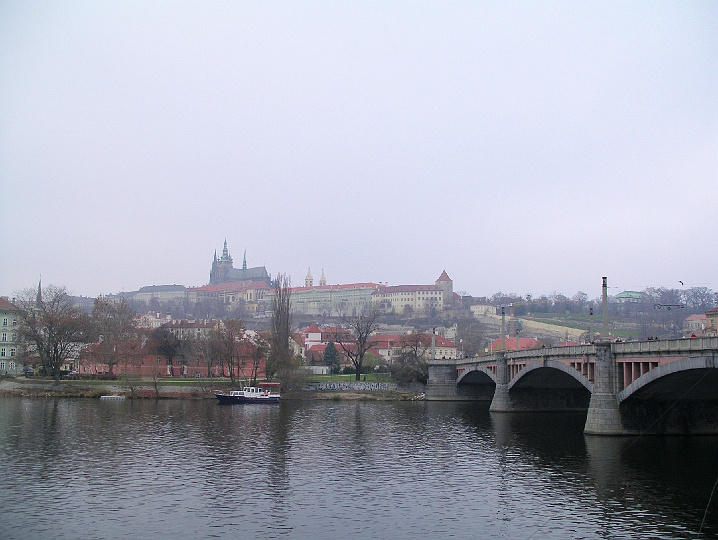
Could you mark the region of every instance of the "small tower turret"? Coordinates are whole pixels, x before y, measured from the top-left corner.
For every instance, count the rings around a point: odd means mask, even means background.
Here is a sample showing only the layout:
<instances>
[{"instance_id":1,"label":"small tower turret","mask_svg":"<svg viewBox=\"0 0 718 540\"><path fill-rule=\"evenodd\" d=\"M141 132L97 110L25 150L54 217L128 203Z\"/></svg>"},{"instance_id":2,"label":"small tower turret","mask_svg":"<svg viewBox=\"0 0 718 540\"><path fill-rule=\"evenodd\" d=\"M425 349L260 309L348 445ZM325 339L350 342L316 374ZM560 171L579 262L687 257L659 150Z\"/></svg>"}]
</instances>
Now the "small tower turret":
<instances>
[{"instance_id":1,"label":"small tower turret","mask_svg":"<svg viewBox=\"0 0 718 540\"><path fill-rule=\"evenodd\" d=\"M305 287L312 287L313 285L313 279L312 277L310 268L309 267L308 272L305 278Z\"/></svg>"},{"instance_id":2,"label":"small tower turret","mask_svg":"<svg viewBox=\"0 0 718 540\"><path fill-rule=\"evenodd\" d=\"M453 303L453 282L446 272L445 269L436 281L435 280L435 285L442 290L442 300L443 304L442 308L445 309L449 308Z\"/></svg>"},{"instance_id":3,"label":"small tower turret","mask_svg":"<svg viewBox=\"0 0 718 540\"><path fill-rule=\"evenodd\" d=\"M325 286L326 284L326 279L323 268L322 270L322 273L320 279L319 285L321 286Z\"/></svg>"}]
</instances>

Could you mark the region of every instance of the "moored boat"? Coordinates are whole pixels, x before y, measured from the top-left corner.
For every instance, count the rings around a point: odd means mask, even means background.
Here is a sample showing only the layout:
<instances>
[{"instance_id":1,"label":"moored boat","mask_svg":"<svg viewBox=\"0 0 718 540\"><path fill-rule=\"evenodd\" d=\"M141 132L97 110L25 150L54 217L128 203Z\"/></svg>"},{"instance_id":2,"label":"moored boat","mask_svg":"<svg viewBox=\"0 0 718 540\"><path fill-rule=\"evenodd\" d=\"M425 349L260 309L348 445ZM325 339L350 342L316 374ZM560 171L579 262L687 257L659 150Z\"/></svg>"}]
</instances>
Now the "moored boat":
<instances>
[{"instance_id":1,"label":"moored boat","mask_svg":"<svg viewBox=\"0 0 718 540\"><path fill-rule=\"evenodd\" d=\"M259 383L258 387L247 386L239 390L233 390L228 393L220 392L216 392L215 395L220 404L251 403L279 403L280 399L280 392L272 392L272 388L278 389L280 383Z\"/></svg>"}]
</instances>

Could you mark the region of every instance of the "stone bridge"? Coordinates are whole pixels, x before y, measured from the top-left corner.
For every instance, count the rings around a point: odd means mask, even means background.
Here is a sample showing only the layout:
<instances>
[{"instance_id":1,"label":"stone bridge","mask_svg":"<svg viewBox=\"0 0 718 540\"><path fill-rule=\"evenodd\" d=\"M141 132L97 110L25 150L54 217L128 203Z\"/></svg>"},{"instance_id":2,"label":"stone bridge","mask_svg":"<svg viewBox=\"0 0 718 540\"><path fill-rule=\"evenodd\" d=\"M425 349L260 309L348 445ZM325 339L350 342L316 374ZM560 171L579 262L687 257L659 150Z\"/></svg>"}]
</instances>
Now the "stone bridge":
<instances>
[{"instance_id":1,"label":"stone bridge","mask_svg":"<svg viewBox=\"0 0 718 540\"><path fill-rule=\"evenodd\" d=\"M616 435L653 433L676 434L718 434L718 337L628 342L601 342L589 345L500 352L487 356L462 359L437 359L429 362L429 377L426 394L428 400L478 400L491 401L490 410L495 412L587 410L585 434Z\"/></svg>"}]
</instances>

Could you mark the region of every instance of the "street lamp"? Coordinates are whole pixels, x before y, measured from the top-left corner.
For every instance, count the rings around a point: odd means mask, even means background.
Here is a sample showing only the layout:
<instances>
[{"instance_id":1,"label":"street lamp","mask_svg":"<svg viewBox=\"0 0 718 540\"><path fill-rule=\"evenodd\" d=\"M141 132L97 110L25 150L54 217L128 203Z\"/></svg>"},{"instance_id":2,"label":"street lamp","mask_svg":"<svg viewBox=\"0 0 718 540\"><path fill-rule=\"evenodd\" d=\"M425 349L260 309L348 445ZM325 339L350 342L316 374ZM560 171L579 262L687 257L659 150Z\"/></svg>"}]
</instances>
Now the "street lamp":
<instances>
[{"instance_id":1,"label":"street lamp","mask_svg":"<svg viewBox=\"0 0 718 540\"><path fill-rule=\"evenodd\" d=\"M505 351L506 349L506 341L505 318L505 306L506 305L502 304L500 305L501 309L501 316L502 320L501 327L501 335L502 343L501 341L502 346L502 350Z\"/></svg>"}]
</instances>

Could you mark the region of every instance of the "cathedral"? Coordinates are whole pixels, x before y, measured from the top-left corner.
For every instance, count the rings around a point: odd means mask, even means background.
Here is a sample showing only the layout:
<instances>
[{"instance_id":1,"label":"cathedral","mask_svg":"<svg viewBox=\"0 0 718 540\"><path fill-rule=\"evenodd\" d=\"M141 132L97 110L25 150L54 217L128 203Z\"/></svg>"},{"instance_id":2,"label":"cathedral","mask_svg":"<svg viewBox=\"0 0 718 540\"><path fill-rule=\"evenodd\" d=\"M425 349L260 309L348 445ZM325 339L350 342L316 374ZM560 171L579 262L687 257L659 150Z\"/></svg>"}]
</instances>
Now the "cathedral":
<instances>
[{"instance_id":1,"label":"cathedral","mask_svg":"<svg viewBox=\"0 0 718 540\"><path fill-rule=\"evenodd\" d=\"M247 268L246 257L246 250L245 252L241 269L235 269L233 266L233 260L228 251L226 238L221 257L218 258L215 250L214 258L210 274L210 285L241 281L245 281L264 282L267 286L271 286L271 278L264 266L261 267Z\"/></svg>"}]
</instances>

